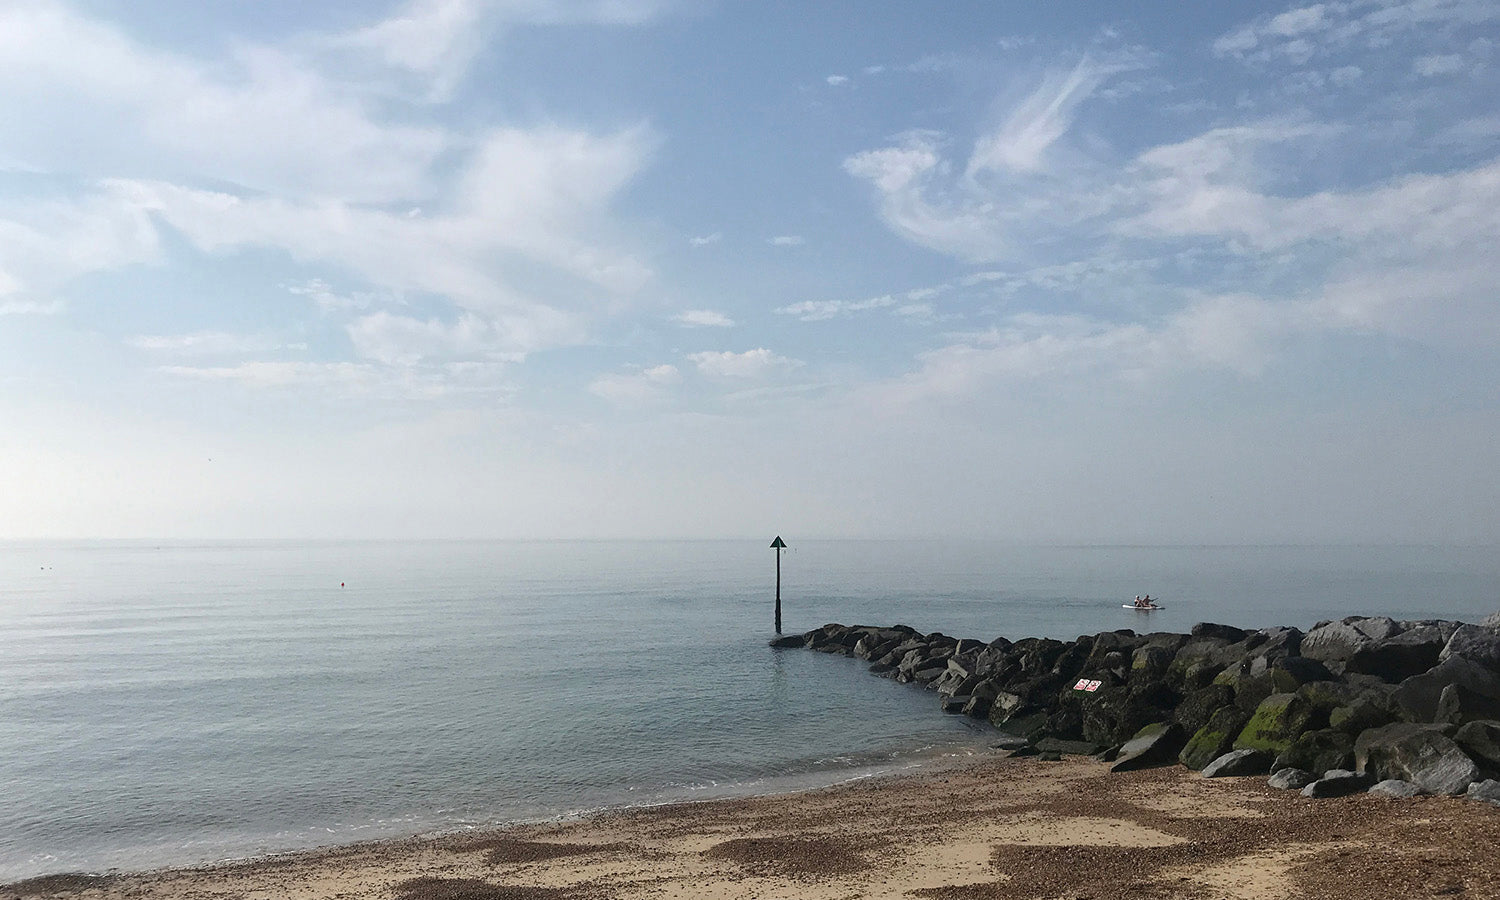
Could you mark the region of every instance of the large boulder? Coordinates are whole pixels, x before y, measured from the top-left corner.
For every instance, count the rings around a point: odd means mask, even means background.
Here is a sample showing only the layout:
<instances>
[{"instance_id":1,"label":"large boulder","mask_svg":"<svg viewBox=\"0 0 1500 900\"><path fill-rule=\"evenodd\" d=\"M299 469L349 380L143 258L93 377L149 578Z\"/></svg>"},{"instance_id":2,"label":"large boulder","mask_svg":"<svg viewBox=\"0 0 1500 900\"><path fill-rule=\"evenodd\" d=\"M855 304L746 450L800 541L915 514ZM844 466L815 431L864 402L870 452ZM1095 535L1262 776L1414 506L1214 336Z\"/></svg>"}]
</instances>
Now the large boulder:
<instances>
[{"instance_id":1,"label":"large boulder","mask_svg":"<svg viewBox=\"0 0 1500 900\"><path fill-rule=\"evenodd\" d=\"M1294 693L1279 693L1271 695L1261 702L1234 742L1234 749L1257 749L1277 754L1286 749L1305 731L1319 726L1317 709Z\"/></svg>"},{"instance_id":2,"label":"large boulder","mask_svg":"<svg viewBox=\"0 0 1500 900\"><path fill-rule=\"evenodd\" d=\"M1248 632L1243 629L1227 625L1206 622L1195 624L1191 630L1191 637L1196 638L1207 638L1223 640L1226 644L1238 642L1244 640Z\"/></svg>"},{"instance_id":3,"label":"large boulder","mask_svg":"<svg viewBox=\"0 0 1500 900\"><path fill-rule=\"evenodd\" d=\"M1081 734L1084 739L1104 744L1119 744L1149 724L1170 719L1180 697L1161 681L1148 681L1143 683L1108 687L1082 697Z\"/></svg>"},{"instance_id":4,"label":"large boulder","mask_svg":"<svg viewBox=\"0 0 1500 900\"><path fill-rule=\"evenodd\" d=\"M1387 779L1379 782L1370 787L1367 792L1374 795L1397 799L1409 798L1422 793L1421 788L1413 783L1397 779Z\"/></svg>"},{"instance_id":5,"label":"large boulder","mask_svg":"<svg viewBox=\"0 0 1500 900\"><path fill-rule=\"evenodd\" d=\"M1460 725L1473 721L1500 720L1500 698L1487 696L1471 690L1460 684L1449 684L1442 689L1434 719L1435 721Z\"/></svg>"},{"instance_id":6,"label":"large boulder","mask_svg":"<svg viewBox=\"0 0 1500 900\"><path fill-rule=\"evenodd\" d=\"M1246 749L1232 751L1219 757L1211 762L1201 770L1201 775L1206 778L1221 777L1264 776L1271 771L1273 761L1271 755L1263 751Z\"/></svg>"},{"instance_id":7,"label":"large boulder","mask_svg":"<svg viewBox=\"0 0 1500 900\"><path fill-rule=\"evenodd\" d=\"M1162 645L1145 645L1136 649L1131 657L1130 678L1134 680L1140 678L1154 680L1161 680L1165 678L1169 667L1175 657L1175 650Z\"/></svg>"},{"instance_id":8,"label":"large boulder","mask_svg":"<svg viewBox=\"0 0 1500 900\"><path fill-rule=\"evenodd\" d=\"M1500 780L1487 780L1470 784L1466 792L1468 799L1487 802L1493 805L1500 806Z\"/></svg>"},{"instance_id":9,"label":"large boulder","mask_svg":"<svg viewBox=\"0 0 1500 900\"><path fill-rule=\"evenodd\" d=\"M1354 651L1345 664L1345 672L1375 675L1388 682L1395 683L1425 672L1437 664L1446 640L1443 630L1436 626L1420 626L1380 640L1374 640Z\"/></svg>"},{"instance_id":10,"label":"large boulder","mask_svg":"<svg viewBox=\"0 0 1500 900\"><path fill-rule=\"evenodd\" d=\"M1500 675L1464 656L1451 655L1427 672L1406 679L1395 689L1395 699L1404 717L1411 722L1433 722L1437 720L1443 689L1452 684L1458 684L1479 695L1500 698Z\"/></svg>"},{"instance_id":11,"label":"large boulder","mask_svg":"<svg viewBox=\"0 0 1500 900\"><path fill-rule=\"evenodd\" d=\"M1194 734L1210 720L1215 712L1224 707L1233 705L1234 695L1232 688L1224 685L1210 685L1189 693L1179 702L1173 712L1172 720L1181 725L1188 734Z\"/></svg>"},{"instance_id":12,"label":"large boulder","mask_svg":"<svg viewBox=\"0 0 1500 900\"><path fill-rule=\"evenodd\" d=\"M1292 768L1285 768L1274 771L1268 779L1268 785L1273 788L1280 789L1291 789L1300 790L1317 780L1319 776L1309 771Z\"/></svg>"},{"instance_id":13,"label":"large boulder","mask_svg":"<svg viewBox=\"0 0 1500 900\"><path fill-rule=\"evenodd\" d=\"M1483 666L1492 671L1500 672L1500 632L1494 629L1470 625L1462 625L1453 634L1441 651L1441 658L1445 660L1457 656L1466 658Z\"/></svg>"},{"instance_id":14,"label":"large boulder","mask_svg":"<svg viewBox=\"0 0 1500 900\"><path fill-rule=\"evenodd\" d=\"M1398 628L1391 619L1383 617L1376 618L1350 617L1337 622L1323 622L1315 626L1302 637L1300 652L1304 656L1326 662L1345 662L1359 650L1378 640L1382 640L1395 634Z\"/></svg>"},{"instance_id":15,"label":"large boulder","mask_svg":"<svg viewBox=\"0 0 1500 900\"><path fill-rule=\"evenodd\" d=\"M1178 649L1168 668L1166 676L1168 682L1178 689L1186 692L1207 686L1227 666L1233 657L1226 650L1230 643L1222 638L1204 637L1195 637Z\"/></svg>"},{"instance_id":16,"label":"large boulder","mask_svg":"<svg viewBox=\"0 0 1500 900\"><path fill-rule=\"evenodd\" d=\"M1328 770L1317 780L1305 786L1302 790L1303 796L1314 798L1340 797L1365 791L1372 783L1371 776L1347 770Z\"/></svg>"},{"instance_id":17,"label":"large boulder","mask_svg":"<svg viewBox=\"0 0 1500 900\"><path fill-rule=\"evenodd\" d=\"M1121 746L1116 762L1111 766L1111 771L1122 772L1167 765L1175 762L1186 738L1180 726L1166 722L1157 722L1144 727Z\"/></svg>"},{"instance_id":18,"label":"large boulder","mask_svg":"<svg viewBox=\"0 0 1500 900\"><path fill-rule=\"evenodd\" d=\"M1496 612L1484 618L1478 623L1480 627L1500 631L1500 612Z\"/></svg>"},{"instance_id":19,"label":"large boulder","mask_svg":"<svg viewBox=\"0 0 1500 900\"><path fill-rule=\"evenodd\" d=\"M1318 772L1334 769L1348 769L1354 766L1354 738L1346 733L1331 729L1304 732L1274 759L1274 769L1295 768Z\"/></svg>"},{"instance_id":20,"label":"large boulder","mask_svg":"<svg viewBox=\"0 0 1500 900\"><path fill-rule=\"evenodd\" d=\"M1444 733L1452 727L1397 723L1367 731L1356 740L1355 751L1357 770L1380 779L1398 779L1414 783L1426 793L1439 794L1462 794L1469 784L1481 778L1478 768L1461 747Z\"/></svg>"},{"instance_id":21,"label":"large boulder","mask_svg":"<svg viewBox=\"0 0 1500 900\"><path fill-rule=\"evenodd\" d=\"M1213 760L1231 751L1235 740L1249 718L1250 714L1236 706L1225 706L1213 713L1208 722L1192 735L1179 753L1179 761L1189 769L1200 770Z\"/></svg>"},{"instance_id":22,"label":"large boulder","mask_svg":"<svg viewBox=\"0 0 1500 900\"><path fill-rule=\"evenodd\" d=\"M1500 776L1500 721L1476 721L1465 724L1454 733L1454 739L1481 768L1493 776Z\"/></svg>"}]
</instances>

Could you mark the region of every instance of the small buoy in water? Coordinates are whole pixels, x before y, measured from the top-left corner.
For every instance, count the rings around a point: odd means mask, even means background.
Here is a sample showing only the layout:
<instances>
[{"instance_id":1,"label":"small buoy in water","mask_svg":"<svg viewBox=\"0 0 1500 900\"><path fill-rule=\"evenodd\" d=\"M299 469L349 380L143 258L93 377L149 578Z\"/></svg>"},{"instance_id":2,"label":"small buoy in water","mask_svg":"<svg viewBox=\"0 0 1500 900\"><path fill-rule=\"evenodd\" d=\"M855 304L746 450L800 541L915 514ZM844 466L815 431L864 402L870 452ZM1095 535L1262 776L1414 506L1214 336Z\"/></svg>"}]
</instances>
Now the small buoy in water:
<instances>
[{"instance_id":1,"label":"small buoy in water","mask_svg":"<svg viewBox=\"0 0 1500 900\"><path fill-rule=\"evenodd\" d=\"M341 582L341 588L345 587L345 583L343 582Z\"/></svg>"}]
</instances>

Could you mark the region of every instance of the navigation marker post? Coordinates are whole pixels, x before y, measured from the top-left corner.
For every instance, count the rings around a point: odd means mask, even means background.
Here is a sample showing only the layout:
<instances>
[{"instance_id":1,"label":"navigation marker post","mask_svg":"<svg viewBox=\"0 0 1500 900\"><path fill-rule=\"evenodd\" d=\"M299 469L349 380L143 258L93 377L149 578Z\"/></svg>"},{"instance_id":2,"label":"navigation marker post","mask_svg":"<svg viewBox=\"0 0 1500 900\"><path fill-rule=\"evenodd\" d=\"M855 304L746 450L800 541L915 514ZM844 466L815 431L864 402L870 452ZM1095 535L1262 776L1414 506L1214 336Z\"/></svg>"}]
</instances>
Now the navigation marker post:
<instances>
[{"instance_id":1,"label":"navigation marker post","mask_svg":"<svg viewBox=\"0 0 1500 900\"><path fill-rule=\"evenodd\" d=\"M776 634L780 635L782 631L781 600L781 556L787 546L778 534L773 541L770 547L776 551L776 584L774 625Z\"/></svg>"}]
</instances>

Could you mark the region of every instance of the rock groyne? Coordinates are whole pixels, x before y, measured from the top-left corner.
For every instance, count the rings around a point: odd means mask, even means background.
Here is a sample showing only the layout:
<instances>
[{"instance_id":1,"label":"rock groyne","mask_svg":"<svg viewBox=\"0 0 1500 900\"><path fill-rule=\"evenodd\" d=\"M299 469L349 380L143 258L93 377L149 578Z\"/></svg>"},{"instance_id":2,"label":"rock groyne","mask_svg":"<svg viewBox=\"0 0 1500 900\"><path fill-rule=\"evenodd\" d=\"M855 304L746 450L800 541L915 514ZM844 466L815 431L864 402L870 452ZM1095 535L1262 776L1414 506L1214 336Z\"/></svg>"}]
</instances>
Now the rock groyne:
<instances>
[{"instance_id":1,"label":"rock groyne","mask_svg":"<svg viewBox=\"0 0 1500 900\"><path fill-rule=\"evenodd\" d=\"M1289 626L1252 630L1210 623L1197 624L1189 634L1109 631L1065 641L1046 638L974 640L908 628L834 625L772 640L773 648L799 647L869 660L871 673L935 691L943 711L988 721L1007 735L1014 754L1093 754L1120 770L1179 763L1208 776L1271 775L1271 783L1318 798L1365 790L1390 796L1461 794L1500 805L1500 613L1476 625L1444 620L1399 621L1383 617L1354 617L1319 623L1305 632Z\"/></svg>"}]
</instances>

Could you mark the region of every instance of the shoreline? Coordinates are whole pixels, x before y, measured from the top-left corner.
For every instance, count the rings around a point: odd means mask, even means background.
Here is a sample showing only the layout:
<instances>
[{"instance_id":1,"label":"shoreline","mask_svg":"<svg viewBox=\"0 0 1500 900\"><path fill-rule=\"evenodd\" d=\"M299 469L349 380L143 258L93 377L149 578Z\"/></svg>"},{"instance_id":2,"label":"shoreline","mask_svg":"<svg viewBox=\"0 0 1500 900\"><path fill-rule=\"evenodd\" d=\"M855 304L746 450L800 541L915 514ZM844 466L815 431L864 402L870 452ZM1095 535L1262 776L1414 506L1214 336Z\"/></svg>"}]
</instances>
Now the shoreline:
<instances>
[{"instance_id":1,"label":"shoreline","mask_svg":"<svg viewBox=\"0 0 1500 900\"><path fill-rule=\"evenodd\" d=\"M674 790L654 789L666 797L635 802L609 802L545 814L493 819L475 824L441 824L410 830L393 829L394 833L344 840L334 834L329 842L241 852L232 851L210 858L178 862L166 861L93 868L74 868L0 880L0 900L10 900L6 891L13 885L53 879L88 881L116 880L171 873L188 873L262 864L306 856L336 855L340 852L450 839L465 836L571 824L606 816L707 803L785 797L838 788L845 785L913 776L963 765L989 752L988 745L1001 733L976 731L973 739L938 741L876 753L828 757L833 760L854 760L850 763L819 767L825 760L814 761L813 767L798 772L678 787ZM170 855L163 852L142 851L140 857ZM353 826L346 836L372 826Z\"/></svg>"},{"instance_id":2,"label":"shoreline","mask_svg":"<svg viewBox=\"0 0 1500 900\"><path fill-rule=\"evenodd\" d=\"M1488 852L1487 839L1500 825L1500 809L1455 798L1426 797L1397 801L1366 795L1319 801L1267 787L1263 778L1207 779L1174 767L1112 775L1105 765L1082 757L1049 763L989 752L912 772L895 772L797 792L611 809L568 820L364 842L199 866L97 876L46 876L0 887L0 900L87 896L91 898L381 898L387 900L523 900L560 897L801 897L818 900L846 897L1221 897L1260 900L1306 892L1328 898L1500 895L1500 859Z\"/></svg>"}]
</instances>

